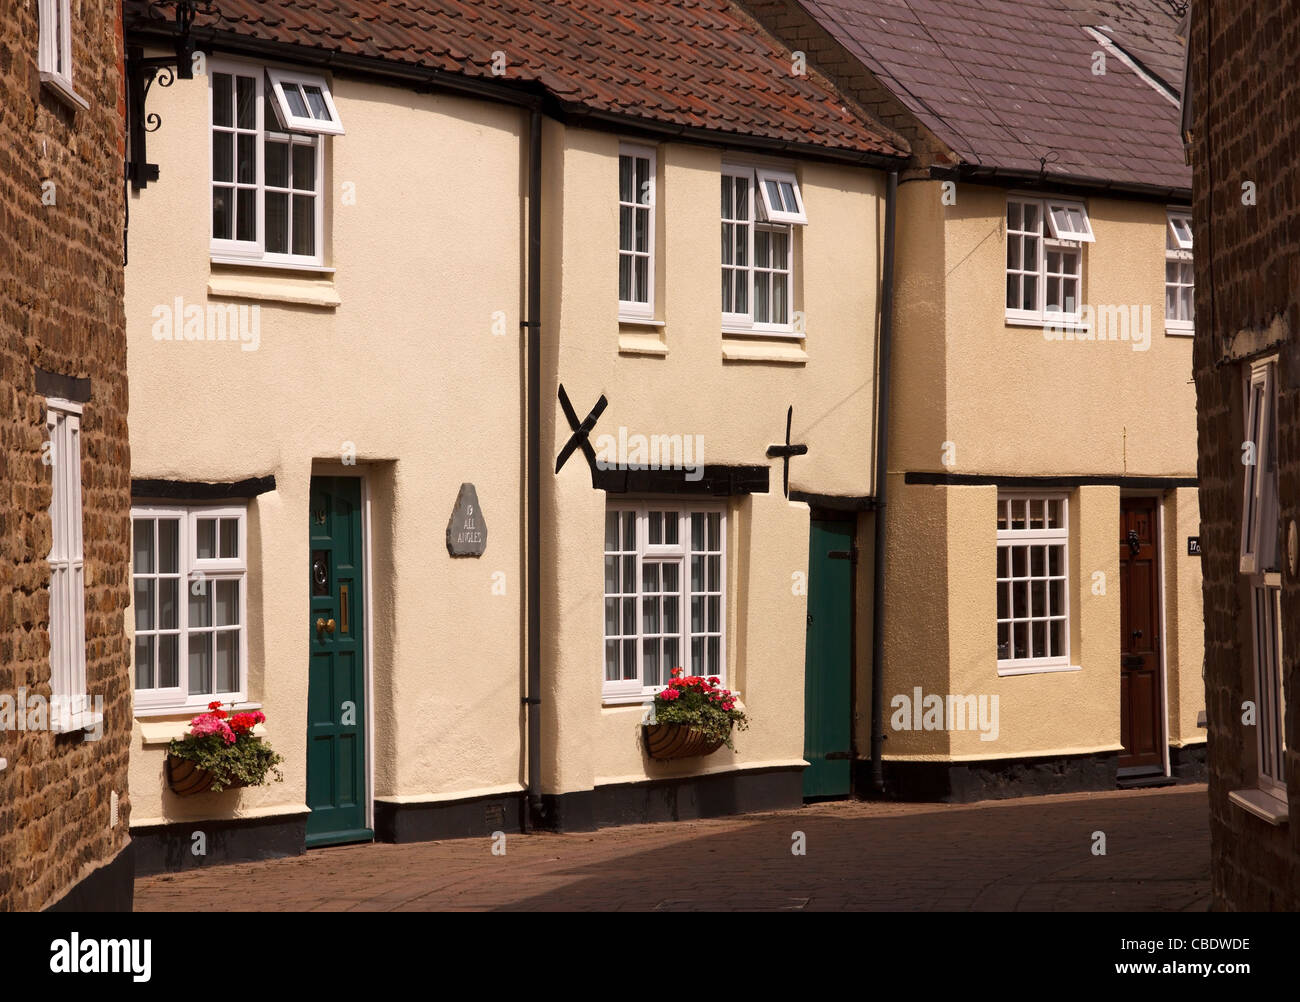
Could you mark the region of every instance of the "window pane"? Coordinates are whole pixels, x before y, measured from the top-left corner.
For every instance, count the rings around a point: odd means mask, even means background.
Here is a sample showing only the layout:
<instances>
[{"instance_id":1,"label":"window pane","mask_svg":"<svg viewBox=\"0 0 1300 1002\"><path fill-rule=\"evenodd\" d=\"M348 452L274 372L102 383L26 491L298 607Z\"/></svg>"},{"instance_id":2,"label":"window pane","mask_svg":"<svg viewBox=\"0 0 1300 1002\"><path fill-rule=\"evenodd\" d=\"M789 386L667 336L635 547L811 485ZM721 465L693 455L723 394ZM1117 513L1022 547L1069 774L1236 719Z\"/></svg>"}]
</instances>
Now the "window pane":
<instances>
[{"instance_id":1,"label":"window pane","mask_svg":"<svg viewBox=\"0 0 1300 1002\"><path fill-rule=\"evenodd\" d=\"M622 631L623 635L635 636L637 632L636 617L636 598L626 598L622 600L623 608L623 627Z\"/></svg>"},{"instance_id":2,"label":"window pane","mask_svg":"<svg viewBox=\"0 0 1300 1002\"><path fill-rule=\"evenodd\" d=\"M189 675L189 694L194 695L212 694L212 633L190 634L188 645L189 661L188 671Z\"/></svg>"},{"instance_id":3,"label":"window pane","mask_svg":"<svg viewBox=\"0 0 1300 1002\"><path fill-rule=\"evenodd\" d=\"M133 602L135 614L135 631L145 631L154 629L156 624L155 617L155 581L151 578L137 578L134 582L134 589Z\"/></svg>"},{"instance_id":4,"label":"window pane","mask_svg":"<svg viewBox=\"0 0 1300 1002\"><path fill-rule=\"evenodd\" d=\"M663 513L658 511L647 512L648 543L652 545L658 545L662 544L663 530Z\"/></svg>"},{"instance_id":5,"label":"window pane","mask_svg":"<svg viewBox=\"0 0 1300 1002\"><path fill-rule=\"evenodd\" d=\"M1035 658L1044 658L1048 656L1046 623L1042 621L1032 623L1032 652L1031 656Z\"/></svg>"},{"instance_id":6,"label":"window pane","mask_svg":"<svg viewBox=\"0 0 1300 1002\"><path fill-rule=\"evenodd\" d=\"M788 309L788 275L774 275L772 281L772 323L785 324L789 322Z\"/></svg>"},{"instance_id":7,"label":"window pane","mask_svg":"<svg viewBox=\"0 0 1300 1002\"><path fill-rule=\"evenodd\" d=\"M635 201L634 193L635 189L634 178L633 157L622 155L619 161L619 201L631 203Z\"/></svg>"},{"instance_id":8,"label":"window pane","mask_svg":"<svg viewBox=\"0 0 1300 1002\"><path fill-rule=\"evenodd\" d=\"M220 580L215 583L215 604L216 620L215 625L220 626L239 625L239 582L235 580Z\"/></svg>"},{"instance_id":9,"label":"window pane","mask_svg":"<svg viewBox=\"0 0 1300 1002\"><path fill-rule=\"evenodd\" d=\"M133 569L135 573L152 573L154 569L154 522L150 520L134 520L133 525Z\"/></svg>"},{"instance_id":10,"label":"window pane","mask_svg":"<svg viewBox=\"0 0 1300 1002\"><path fill-rule=\"evenodd\" d=\"M237 134L237 181L242 184L256 184L256 149L257 137L252 134L242 134Z\"/></svg>"},{"instance_id":11,"label":"window pane","mask_svg":"<svg viewBox=\"0 0 1300 1002\"><path fill-rule=\"evenodd\" d=\"M216 691L231 692L238 690L239 658L238 641L239 635L237 631L223 631L215 634L216 662Z\"/></svg>"},{"instance_id":12,"label":"window pane","mask_svg":"<svg viewBox=\"0 0 1300 1002\"><path fill-rule=\"evenodd\" d=\"M764 272L756 272L754 276L754 321L762 323L771 322L770 317L769 292L769 274Z\"/></svg>"},{"instance_id":13,"label":"window pane","mask_svg":"<svg viewBox=\"0 0 1300 1002\"><path fill-rule=\"evenodd\" d=\"M1020 276L1016 275L1009 275L1007 278L1007 293L1006 304L1009 309L1020 309Z\"/></svg>"},{"instance_id":14,"label":"window pane","mask_svg":"<svg viewBox=\"0 0 1300 1002\"><path fill-rule=\"evenodd\" d=\"M648 240L649 226L649 209L636 209L635 214L635 249L640 253L645 254L649 252Z\"/></svg>"},{"instance_id":15,"label":"window pane","mask_svg":"<svg viewBox=\"0 0 1300 1002\"><path fill-rule=\"evenodd\" d=\"M213 79L212 99L213 103L213 121L215 125L229 127L233 125L232 112L232 98L233 84L232 75L225 73L215 73Z\"/></svg>"},{"instance_id":16,"label":"window pane","mask_svg":"<svg viewBox=\"0 0 1300 1002\"><path fill-rule=\"evenodd\" d=\"M316 189L316 146L312 144L294 143L292 155L293 163L293 186L295 190L314 193Z\"/></svg>"},{"instance_id":17,"label":"window pane","mask_svg":"<svg viewBox=\"0 0 1300 1002\"><path fill-rule=\"evenodd\" d=\"M239 557L238 548L238 523L236 519L227 518L220 521L220 539L219 554L221 558L235 559Z\"/></svg>"},{"instance_id":18,"label":"window pane","mask_svg":"<svg viewBox=\"0 0 1300 1002\"><path fill-rule=\"evenodd\" d=\"M722 263L725 265L730 265L734 263L733 249L735 245L734 224L725 222L722 226ZM727 275L724 271L724 280Z\"/></svg>"},{"instance_id":19,"label":"window pane","mask_svg":"<svg viewBox=\"0 0 1300 1002\"><path fill-rule=\"evenodd\" d=\"M620 634L619 628L618 611L618 600L613 598L605 600L605 626L604 628L606 636L615 637Z\"/></svg>"},{"instance_id":20,"label":"window pane","mask_svg":"<svg viewBox=\"0 0 1300 1002\"><path fill-rule=\"evenodd\" d=\"M158 604L159 608L158 629L178 629L179 592L180 581L177 577L172 579L160 579L158 583Z\"/></svg>"},{"instance_id":21,"label":"window pane","mask_svg":"<svg viewBox=\"0 0 1300 1002\"><path fill-rule=\"evenodd\" d=\"M749 178L735 178L735 193L736 219L745 220L750 219L749 206Z\"/></svg>"},{"instance_id":22,"label":"window pane","mask_svg":"<svg viewBox=\"0 0 1300 1002\"><path fill-rule=\"evenodd\" d=\"M158 547L159 569L160 573L179 573L179 520L173 519L160 519L158 523Z\"/></svg>"},{"instance_id":23,"label":"window pane","mask_svg":"<svg viewBox=\"0 0 1300 1002\"><path fill-rule=\"evenodd\" d=\"M284 142L269 140L264 145L265 162L264 166L265 184L270 187L285 188L289 187L289 144Z\"/></svg>"},{"instance_id":24,"label":"window pane","mask_svg":"<svg viewBox=\"0 0 1300 1002\"><path fill-rule=\"evenodd\" d=\"M1050 648L1049 657L1063 657L1066 653L1064 637L1065 622L1061 620L1052 620L1049 625Z\"/></svg>"},{"instance_id":25,"label":"window pane","mask_svg":"<svg viewBox=\"0 0 1300 1002\"><path fill-rule=\"evenodd\" d=\"M256 193L256 188L242 188L237 190L236 231L236 240L251 241L256 240L256 207L255 203Z\"/></svg>"},{"instance_id":26,"label":"window pane","mask_svg":"<svg viewBox=\"0 0 1300 1002\"><path fill-rule=\"evenodd\" d=\"M643 592L650 592L657 593L659 590L659 569L660 565L651 561L647 561L643 564L642 579L642 588Z\"/></svg>"},{"instance_id":27,"label":"window pane","mask_svg":"<svg viewBox=\"0 0 1300 1002\"><path fill-rule=\"evenodd\" d=\"M198 559L212 559L216 557L216 518L202 518L197 520L196 527L196 555Z\"/></svg>"},{"instance_id":28,"label":"window pane","mask_svg":"<svg viewBox=\"0 0 1300 1002\"><path fill-rule=\"evenodd\" d=\"M270 253L289 253L289 227L288 204L289 197L286 193L267 192L265 198L266 251Z\"/></svg>"},{"instance_id":29,"label":"window pane","mask_svg":"<svg viewBox=\"0 0 1300 1002\"><path fill-rule=\"evenodd\" d=\"M659 639L645 638L643 642L643 684L647 686L656 686L661 684L659 658Z\"/></svg>"},{"instance_id":30,"label":"window pane","mask_svg":"<svg viewBox=\"0 0 1300 1002\"><path fill-rule=\"evenodd\" d=\"M212 136L212 177L214 181L234 181L234 134L227 132L214 132Z\"/></svg>"},{"instance_id":31,"label":"window pane","mask_svg":"<svg viewBox=\"0 0 1300 1002\"><path fill-rule=\"evenodd\" d=\"M237 91L238 125L240 129L254 130L257 128L255 99L256 93L256 83L254 78L241 76L236 78Z\"/></svg>"},{"instance_id":32,"label":"window pane","mask_svg":"<svg viewBox=\"0 0 1300 1002\"><path fill-rule=\"evenodd\" d=\"M1010 624L1004 623L1000 623L997 629L997 647L998 651L997 655L1000 660L1005 660L1009 659L1011 655L1010 644L1010 635L1011 629Z\"/></svg>"},{"instance_id":33,"label":"window pane","mask_svg":"<svg viewBox=\"0 0 1300 1002\"><path fill-rule=\"evenodd\" d=\"M210 582L205 581L198 585L192 585L189 592L188 606L190 630L212 626ZM203 593L195 595L195 587L201 587Z\"/></svg>"},{"instance_id":34,"label":"window pane","mask_svg":"<svg viewBox=\"0 0 1300 1002\"><path fill-rule=\"evenodd\" d=\"M293 211L292 234L293 254L311 256L316 255L315 234L315 197L294 194L293 199Z\"/></svg>"},{"instance_id":35,"label":"window pane","mask_svg":"<svg viewBox=\"0 0 1300 1002\"><path fill-rule=\"evenodd\" d=\"M648 287L649 283L648 276L649 257L636 257L634 268L634 278L635 282L633 296L635 302L649 303Z\"/></svg>"},{"instance_id":36,"label":"window pane","mask_svg":"<svg viewBox=\"0 0 1300 1002\"><path fill-rule=\"evenodd\" d=\"M606 551L618 551L618 513L613 511L608 511L606 515L605 524L605 542L604 546Z\"/></svg>"},{"instance_id":37,"label":"window pane","mask_svg":"<svg viewBox=\"0 0 1300 1002\"><path fill-rule=\"evenodd\" d=\"M135 641L135 688L140 689L154 689L153 657L155 638L151 636L136 636Z\"/></svg>"},{"instance_id":38,"label":"window pane","mask_svg":"<svg viewBox=\"0 0 1300 1002\"><path fill-rule=\"evenodd\" d=\"M605 556L605 565L604 593L608 595L617 593L618 589L618 570L619 558L616 556ZM613 632L607 629L607 633Z\"/></svg>"},{"instance_id":39,"label":"window pane","mask_svg":"<svg viewBox=\"0 0 1300 1002\"><path fill-rule=\"evenodd\" d=\"M665 596L663 600L663 632L667 634L680 634L679 613L680 599L676 593ZM671 567L675 573L676 565L666 565L665 572ZM669 590L667 583L664 590ZM672 589L675 593L675 584Z\"/></svg>"},{"instance_id":40,"label":"window pane","mask_svg":"<svg viewBox=\"0 0 1300 1002\"><path fill-rule=\"evenodd\" d=\"M212 218L213 238L218 239L231 239L233 230L232 210L233 189L214 186L212 198L213 212Z\"/></svg>"},{"instance_id":41,"label":"window pane","mask_svg":"<svg viewBox=\"0 0 1300 1002\"><path fill-rule=\"evenodd\" d=\"M629 511L621 514L623 526L623 545L622 549L626 552L633 552L637 550L636 533L636 520L635 513Z\"/></svg>"},{"instance_id":42,"label":"window pane","mask_svg":"<svg viewBox=\"0 0 1300 1002\"><path fill-rule=\"evenodd\" d=\"M1007 226L1009 230L1018 230L1022 228L1022 211L1021 204L1016 202L1009 202L1007 209Z\"/></svg>"},{"instance_id":43,"label":"window pane","mask_svg":"<svg viewBox=\"0 0 1300 1002\"><path fill-rule=\"evenodd\" d=\"M1041 231L1041 222L1039 216L1039 208L1036 204L1030 203L1023 204L1024 220L1023 230L1036 233Z\"/></svg>"},{"instance_id":44,"label":"window pane","mask_svg":"<svg viewBox=\"0 0 1300 1002\"><path fill-rule=\"evenodd\" d=\"M618 663L618 653L620 645L617 640L607 640L605 644L605 680L610 681L620 681L620 675Z\"/></svg>"},{"instance_id":45,"label":"window pane","mask_svg":"<svg viewBox=\"0 0 1300 1002\"><path fill-rule=\"evenodd\" d=\"M625 681L637 678L636 639L627 639L622 641L622 676Z\"/></svg>"},{"instance_id":46,"label":"window pane","mask_svg":"<svg viewBox=\"0 0 1300 1002\"><path fill-rule=\"evenodd\" d=\"M787 181L780 182L780 189L786 211L793 212L798 212L798 204L796 199L793 185Z\"/></svg>"},{"instance_id":47,"label":"window pane","mask_svg":"<svg viewBox=\"0 0 1300 1002\"><path fill-rule=\"evenodd\" d=\"M620 250L629 251L633 250L633 240L634 210L631 206L620 206L620 221L619 244Z\"/></svg>"},{"instance_id":48,"label":"window pane","mask_svg":"<svg viewBox=\"0 0 1300 1002\"><path fill-rule=\"evenodd\" d=\"M298 117L309 117L308 108L298 84L284 83L282 89L291 115Z\"/></svg>"},{"instance_id":49,"label":"window pane","mask_svg":"<svg viewBox=\"0 0 1300 1002\"><path fill-rule=\"evenodd\" d=\"M755 262L757 267L764 268L770 267L770 242L772 234L766 230L758 229L755 234Z\"/></svg>"},{"instance_id":50,"label":"window pane","mask_svg":"<svg viewBox=\"0 0 1300 1002\"><path fill-rule=\"evenodd\" d=\"M723 175L721 179L721 215L723 219L728 219L733 218L734 205L733 198L733 178L728 175Z\"/></svg>"},{"instance_id":51,"label":"window pane","mask_svg":"<svg viewBox=\"0 0 1300 1002\"><path fill-rule=\"evenodd\" d=\"M775 180L767 180L764 184L765 191L769 202L773 210L779 212L784 209L780 188Z\"/></svg>"},{"instance_id":52,"label":"window pane","mask_svg":"<svg viewBox=\"0 0 1300 1002\"><path fill-rule=\"evenodd\" d=\"M331 117L320 87L308 85L304 89L310 111L313 118L322 121L330 121Z\"/></svg>"}]
</instances>

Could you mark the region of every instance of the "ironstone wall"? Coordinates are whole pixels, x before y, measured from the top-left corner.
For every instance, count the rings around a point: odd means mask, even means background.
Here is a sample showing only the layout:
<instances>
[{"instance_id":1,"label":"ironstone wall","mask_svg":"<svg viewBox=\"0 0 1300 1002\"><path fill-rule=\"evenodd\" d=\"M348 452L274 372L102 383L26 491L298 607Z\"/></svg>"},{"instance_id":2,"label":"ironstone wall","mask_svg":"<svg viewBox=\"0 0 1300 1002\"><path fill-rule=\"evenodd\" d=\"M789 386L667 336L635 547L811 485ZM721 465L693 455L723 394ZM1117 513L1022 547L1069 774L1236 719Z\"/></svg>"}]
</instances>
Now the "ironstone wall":
<instances>
[{"instance_id":1,"label":"ironstone wall","mask_svg":"<svg viewBox=\"0 0 1300 1002\"><path fill-rule=\"evenodd\" d=\"M1254 697L1249 591L1237 569L1242 498L1243 379L1252 355L1279 353L1279 480L1283 553L1289 525L1300 516L1300 358L1295 332L1300 329L1300 197L1296 164L1300 137L1300 3L1290 0L1194 0L1190 43L1193 105L1197 332L1194 359L1198 397L1207 699L1214 908L1300 910L1300 688L1300 590L1283 557L1283 669L1285 692L1289 824L1275 827L1229 801L1229 792L1255 786L1256 730L1242 723L1242 703Z\"/></svg>"},{"instance_id":2,"label":"ironstone wall","mask_svg":"<svg viewBox=\"0 0 1300 1002\"><path fill-rule=\"evenodd\" d=\"M38 3L6 3L0 13L0 696L50 695L49 615L51 467L42 460L45 431L45 393L37 391L36 370L91 382L82 422L86 665L89 694L103 697L104 733L99 741L41 731L0 730L0 844L0 910L47 908L121 854L128 844L127 762L132 706L130 664L124 627L129 585L130 487L123 282L123 189L124 113L120 0L75 0L72 4L73 88L89 105L83 109L63 100L40 81L38 69ZM129 878L122 887L123 858L115 869L118 901L95 898L94 903L129 907ZM110 798L115 791L120 799L118 824L110 828ZM102 873L79 891L103 881Z\"/></svg>"}]
</instances>

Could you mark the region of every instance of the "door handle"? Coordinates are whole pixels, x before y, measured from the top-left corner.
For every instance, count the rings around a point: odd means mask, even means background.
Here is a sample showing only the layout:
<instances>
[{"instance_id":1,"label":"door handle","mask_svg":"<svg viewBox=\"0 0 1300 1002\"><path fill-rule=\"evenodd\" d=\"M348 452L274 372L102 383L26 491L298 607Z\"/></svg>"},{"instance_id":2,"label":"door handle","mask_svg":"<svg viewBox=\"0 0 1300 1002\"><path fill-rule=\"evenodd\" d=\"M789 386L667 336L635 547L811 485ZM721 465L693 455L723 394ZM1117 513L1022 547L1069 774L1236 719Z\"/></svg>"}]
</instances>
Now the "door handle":
<instances>
[{"instance_id":1,"label":"door handle","mask_svg":"<svg viewBox=\"0 0 1300 1002\"><path fill-rule=\"evenodd\" d=\"M1136 640L1143 638L1143 631L1139 629L1132 631L1132 639Z\"/></svg>"},{"instance_id":2,"label":"door handle","mask_svg":"<svg viewBox=\"0 0 1300 1002\"><path fill-rule=\"evenodd\" d=\"M327 620L322 618L318 618L315 624L318 634L322 632L333 633L335 629L335 620L331 618Z\"/></svg>"}]
</instances>

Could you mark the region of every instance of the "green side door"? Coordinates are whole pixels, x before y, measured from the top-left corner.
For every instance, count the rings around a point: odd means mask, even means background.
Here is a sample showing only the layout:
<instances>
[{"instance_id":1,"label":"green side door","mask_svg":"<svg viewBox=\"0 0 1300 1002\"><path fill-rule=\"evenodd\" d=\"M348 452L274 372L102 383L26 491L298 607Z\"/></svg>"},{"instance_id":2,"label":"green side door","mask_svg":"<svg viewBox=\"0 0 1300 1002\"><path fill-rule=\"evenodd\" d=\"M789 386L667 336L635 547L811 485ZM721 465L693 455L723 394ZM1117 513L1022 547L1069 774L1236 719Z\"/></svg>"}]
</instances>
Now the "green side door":
<instances>
[{"instance_id":1,"label":"green side door","mask_svg":"<svg viewBox=\"0 0 1300 1002\"><path fill-rule=\"evenodd\" d=\"M803 775L803 794L805 798L845 796L850 793L851 679L853 620L854 522L811 521L805 675L805 758L810 764Z\"/></svg>"},{"instance_id":2,"label":"green side door","mask_svg":"<svg viewBox=\"0 0 1300 1002\"><path fill-rule=\"evenodd\" d=\"M308 626L310 642L307 736L307 802L311 810L307 823L307 847L371 840L373 832L366 828L366 712L361 485L359 478L313 477L310 495L310 614Z\"/></svg>"}]
</instances>

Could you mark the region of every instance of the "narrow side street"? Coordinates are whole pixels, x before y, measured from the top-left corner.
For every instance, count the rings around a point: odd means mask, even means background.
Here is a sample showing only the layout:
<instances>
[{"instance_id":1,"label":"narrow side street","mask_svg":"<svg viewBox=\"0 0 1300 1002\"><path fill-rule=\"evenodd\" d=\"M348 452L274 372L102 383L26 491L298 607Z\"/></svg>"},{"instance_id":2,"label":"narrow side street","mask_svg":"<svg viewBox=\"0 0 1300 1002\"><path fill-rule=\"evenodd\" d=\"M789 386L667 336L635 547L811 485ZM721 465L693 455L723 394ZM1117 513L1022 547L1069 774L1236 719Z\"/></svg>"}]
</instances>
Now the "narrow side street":
<instances>
[{"instance_id":1,"label":"narrow side street","mask_svg":"<svg viewBox=\"0 0 1300 1002\"><path fill-rule=\"evenodd\" d=\"M1206 787L1199 785L1152 790L1042 797L955 806L835 802L790 811L731 818L607 829L593 833L507 836L505 855L494 855L489 838L406 845L375 844L318 850L296 858L141 878L136 882L135 909L146 912L218 907L243 899L213 893L233 885L256 886L258 909L398 911L475 910L721 910L1198 911L1209 905L1209 841ZM797 831L805 835L806 856L792 854ZM1104 834L1106 855L1094 855L1097 831Z\"/></svg>"}]
</instances>

